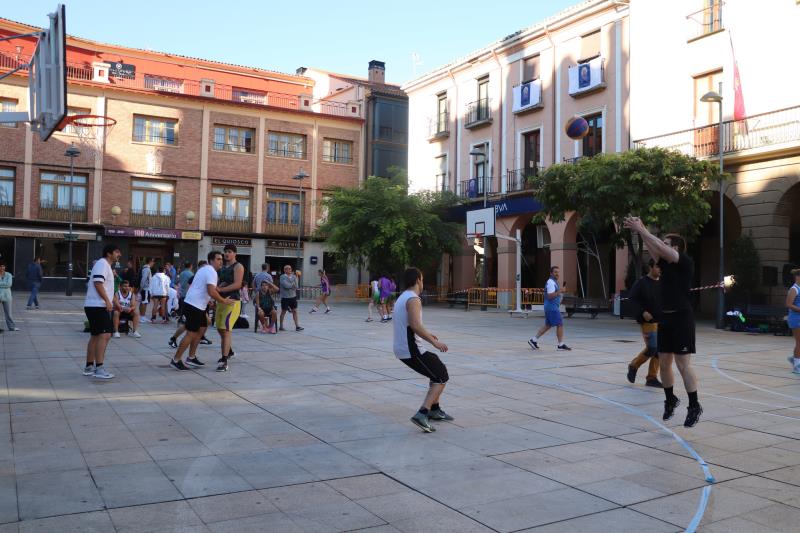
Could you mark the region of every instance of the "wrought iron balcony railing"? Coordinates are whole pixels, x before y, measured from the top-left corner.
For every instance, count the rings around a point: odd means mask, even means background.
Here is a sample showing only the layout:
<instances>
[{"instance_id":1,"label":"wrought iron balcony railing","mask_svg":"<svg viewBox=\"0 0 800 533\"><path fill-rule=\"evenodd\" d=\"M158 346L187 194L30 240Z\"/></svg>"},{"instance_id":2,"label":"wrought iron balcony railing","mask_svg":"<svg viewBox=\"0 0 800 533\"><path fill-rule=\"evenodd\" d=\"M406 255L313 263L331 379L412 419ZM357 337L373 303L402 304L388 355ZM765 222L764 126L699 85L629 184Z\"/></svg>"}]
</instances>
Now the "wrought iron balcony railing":
<instances>
[{"instance_id":1,"label":"wrought iron balcony railing","mask_svg":"<svg viewBox=\"0 0 800 533\"><path fill-rule=\"evenodd\" d=\"M722 22L722 8L724 3L720 1L712 4L700 10L694 12L687 15L687 40L690 41L706 35L720 31L724 29Z\"/></svg>"},{"instance_id":2,"label":"wrought iron balcony railing","mask_svg":"<svg viewBox=\"0 0 800 533\"><path fill-rule=\"evenodd\" d=\"M449 113L445 112L429 119L429 139L434 139L443 138L449 136Z\"/></svg>"},{"instance_id":3,"label":"wrought iron balcony railing","mask_svg":"<svg viewBox=\"0 0 800 533\"><path fill-rule=\"evenodd\" d=\"M728 154L749 150L781 145L800 141L800 105L775 111L750 116L738 121L729 120L722 123L721 136L719 124L700 127L634 141L634 148L651 147L658 147L676 150L686 155L702 158L716 157L719 153L721 139L723 153Z\"/></svg>"},{"instance_id":4,"label":"wrought iron balcony railing","mask_svg":"<svg viewBox=\"0 0 800 533\"><path fill-rule=\"evenodd\" d=\"M0 217L15 217L15 208L14 204L0 204Z\"/></svg>"},{"instance_id":5,"label":"wrought iron balcony railing","mask_svg":"<svg viewBox=\"0 0 800 533\"><path fill-rule=\"evenodd\" d=\"M130 214L130 225L135 227L150 228L175 228L175 213L162 213L155 211L150 211L132 210Z\"/></svg>"},{"instance_id":6,"label":"wrought iron balcony railing","mask_svg":"<svg viewBox=\"0 0 800 533\"><path fill-rule=\"evenodd\" d=\"M41 202L39 209L39 219L44 220L67 222L70 220L70 209L67 207L61 207L49 202ZM74 222L87 222L87 211L86 206L73 206L71 212L72 210L71 220Z\"/></svg>"},{"instance_id":7,"label":"wrought iron balcony railing","mask_svg":"<svg viewBox=\"0 0 800 533\"><path fill-rule=\"evenodd\" d=\"M211 222L211 230L218 231L240 233L252 233L252 218L250 217L227 216L219 215L212 215Z\"/></svg>"},{"instance_id":8,"label":"wrought iron balcony railing","mask_svg":"<svg viewBox=\"0 0 800 533\"><path fill-rule=\"evenodd\" d=\"M521 169L509 170L508 169L506 179L507 179L506 186L507 193L508 192L527 190L531 189L530 178L537 176L543 169L538 165L534 167Z\"/></svg>"},{"instance_id":9,"label":"wrought iron balcony railing","mask_svg":"<svg viewBox=\"0 0 800 533\"><path fill-rule=\"evenodd\" d=\"M484 196L484 194L491 195L498 191L493 191L493 179L490 177L485 177L483 178L474 178L467 180L463 180L460 182L459 195L464 198L480 198Z\"/></svg>"},{"instance_id":10,"label":"wrought iron balcony railing","mask_svg":"<svg viewBox=\"0 0 800 533\"><path fill-rule=\"evenodd\" d=\"M490 123L492 119L490 100L489 98L484 98L471 103L467 104L466 114L464 126L467 128L471 128Z\"/></svg>"}]
</instances>

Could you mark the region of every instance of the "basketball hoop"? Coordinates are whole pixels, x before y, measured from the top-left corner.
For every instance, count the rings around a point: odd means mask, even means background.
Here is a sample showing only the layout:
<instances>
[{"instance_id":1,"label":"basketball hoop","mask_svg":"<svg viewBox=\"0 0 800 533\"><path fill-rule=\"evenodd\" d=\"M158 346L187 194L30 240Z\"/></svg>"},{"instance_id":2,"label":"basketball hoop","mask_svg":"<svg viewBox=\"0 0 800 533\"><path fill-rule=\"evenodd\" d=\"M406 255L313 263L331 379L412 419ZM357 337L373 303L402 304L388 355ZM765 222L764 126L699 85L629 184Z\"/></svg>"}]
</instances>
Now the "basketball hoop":
<instances>
[{"instance_id":1,"label":"basketball hoop","mask_svg":"<svg viewBox=\"0 0 800 533\"><path fill-rule=\"evenodd\" d=\"M75 133L80 139L80 144L88 151L102 150L106 139L113 128L117 123L117 120L108 116L88 114L77 114L65 117L62 123L63 125L62 130L69 128L69 133Z\"/></svg>"}]
</instances>

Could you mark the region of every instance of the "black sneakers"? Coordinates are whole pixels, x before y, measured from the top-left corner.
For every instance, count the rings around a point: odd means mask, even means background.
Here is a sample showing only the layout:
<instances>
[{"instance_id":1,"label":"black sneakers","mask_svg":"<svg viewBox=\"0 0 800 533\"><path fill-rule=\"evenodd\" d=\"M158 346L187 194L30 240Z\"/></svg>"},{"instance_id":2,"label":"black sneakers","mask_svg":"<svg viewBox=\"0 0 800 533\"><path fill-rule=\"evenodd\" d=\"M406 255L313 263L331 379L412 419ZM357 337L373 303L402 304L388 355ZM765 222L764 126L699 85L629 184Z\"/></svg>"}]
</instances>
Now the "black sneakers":
<instances>
[{"instance_id":1,"label":"black sneakers","mask_svg":"<svg viewBox=\"0 0 800 533\"><path fill-rule=\"evenodd\" d=\"M217 372L225 372L229 369L228 368L227 358L220 358L218 362L218 365L216 369Z\"/></svg>"},{"instance_id":2,"label":"black sneakers","mask_svg":"<svg viewBox=\"0 0 800 533\"><path fill-rule=\"evenodd\" d=\"M174 360L175 359L171 360L170 365L172 367L176 370L181 371L190 370L190 368L186 366L182 360L176 361Z\"/></svg>"},{"instance_id":3,"label":"black sneakers","mask_svg":"<svg viewBox=\"0 0 800 533\"><path fill-rule=\"evenodd\" d=\"M203 336L199 342L199 344L207 345L211 345L212 343L211 341L204 336Z\"/></svg>"},{"instance_id":4,"label":"black sneakers","mask_svg":"<svg viewBox=\"0 0 800 533\"><path fill-rule=\"evenodd\" d=\"M168 345L172 348L177 348L178 346L175 337L171 337L169 340Z\"/></svg>"},{"instance_id":5,"label":"black sneakers","mask_svg":"<svg viewBox=\"0 0 800 533\"><path fill-rule=\"evenodd\" d=\"M429 424L429 416L418 411L410 420L424 432L429 433L437 430Z\"/></svg>"},{"instance_id":6,"label":"black sneakers","mask_svg":"<svg viewBox=\"0 0 800 533\"><path fill-rule=\"evenodd\" d=\"M663 388L663 384L656 378L652 378L654 379L648 379L645 384L646 386L650 387L659 388Z\"/></svg>"},{"instance_id":7,"label":"black sneakers","mask_svg":"<svg viewBox=\"0 0 800 533\"><path fill-rule=\"evenodd\" d=\"M190 357L186 359L186 365L193 368L200 368L205 366L205 364L195 357L196 358L192 358Z\"/></svg>"},{"instance_id":8,"label":"black sneakers","mask_svg":"<svg viewBox=\"0 0 800 533\"><path fill-rule=\"evenodd\" d=\"M232 348L230 350L229 348L228 358L231 358L235 356L235 353Z\"/></svg>"},{"instance_id":9,"label":"black sneakers","mask_svg":"<svg viewBox=\"0 0 800 533\"><path fill-rule=\"evenodd\" d=\"M690 405L687 410L687 416L684 423L684 427L692 427L696 425L699 421L700 417L703 412L702 406L698 403L697 405L693 406Z\"/></svg>"},{"instance_id":10,"label":"black sneakers","mask_svg":"<svg viewBox=\"0 0 800 533\"><path fill-rule=\"evenodd\" d=\"M674 399L670 400L668 399L664 401L664 409L663 420L666 421L673 417L675 408L680 404L680 400L675 396Z\"/></svg>"},{"instance_id":11,"label":"black sneakers","mask_svg":"<svg viewBox=\"0 0 800 533\"><path fill-rule=\"evenodd\" d=\"M445 421L453 421L454 417L448 414L442 409L438 409L429 411L428 416L428 420Z\"/></svg>"},{"instance_id":12,"label":"black sneakers","mask_svg":"<svg viewBox=\"0 0 800 533\"><path fill-rule=\"evenodd\" d=\"M631 383L635 383L636 374L638 369L636 367L629 365L627 375L627 380Z\"/></svg>"},{"instance_id":13,"label":"black sneakers","mask_svg":"<svg viewBox=\"0 0 800 533\"><path fill-rule=\"evenodd\" d=\"M297 326L296 329L297 332L305 330L304 329L304 328L299 326Z\"/></svg>"},{"instance_id":14,"label":"black sneakers","mask_svg":"<svg viewBox=\"0 0 800 533\"><path fill-rule=\"evenodd\" d=\"M557 348L558 351L571 351L572 349L565 344L561 343L563 344L558 345Z\"/></svg>"},{"instance_id":15,"label":"black sneakers","mask_svg":"<svg viewBox=\"0 0 800 533\"><path fill-rule=\"evenodd\" d=\"M532 339L529 339L528 342L529 346L534 350L538 350L539 348L538 343Z\"/></svg>"}]
</instances>

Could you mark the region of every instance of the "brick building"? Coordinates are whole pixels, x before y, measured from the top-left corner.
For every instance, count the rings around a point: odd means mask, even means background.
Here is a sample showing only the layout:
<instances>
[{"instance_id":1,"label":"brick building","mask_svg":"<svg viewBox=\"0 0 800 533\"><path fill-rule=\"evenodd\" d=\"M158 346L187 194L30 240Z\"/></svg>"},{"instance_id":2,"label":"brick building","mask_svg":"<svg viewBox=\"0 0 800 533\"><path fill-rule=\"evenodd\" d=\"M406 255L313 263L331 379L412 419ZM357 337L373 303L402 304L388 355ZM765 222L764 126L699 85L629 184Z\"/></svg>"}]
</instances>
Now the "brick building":
<instances>
[{"instance_id":1,"label":"brick building","mask_svg":"<svg viewBox=\"0 0 800 533\"><path fill-rule=\"evenodd\" d=\"M319 102L313 98L313 78L99 43L75 37L67 37L68 114L103 114L118 120L103 142L86 142L72 125L42 143L27 124L6 124L0 127L0 252L22 283L26 264L37 254L46 258L44 290L60 290L65 284L67 242L64 238L71 212L77 238L74 247L74 276L80 278L105 242L119 242L124 257L141 263L145 257L180 262L197 259L228 242L238 243L241 261L256 272L266 257L275 271L301 254L304 271L333 267L325 245L312 237L323 215L321 202L326 192L337 186L356 186L363 178L363 111L359 103ZM0 103L3 111L28 109L27 77L24 71L0 81ZM36 46L34 39L17 39L0 43L0 72L11 70L28 59ZM0 36L29 33L33 27L0 18ZM73 142L82 154L74 159L74 179L70 180L69 159L64 152ZM338 272L338 282L346 282L347 272Z\"/></svg>"}]
</instances>

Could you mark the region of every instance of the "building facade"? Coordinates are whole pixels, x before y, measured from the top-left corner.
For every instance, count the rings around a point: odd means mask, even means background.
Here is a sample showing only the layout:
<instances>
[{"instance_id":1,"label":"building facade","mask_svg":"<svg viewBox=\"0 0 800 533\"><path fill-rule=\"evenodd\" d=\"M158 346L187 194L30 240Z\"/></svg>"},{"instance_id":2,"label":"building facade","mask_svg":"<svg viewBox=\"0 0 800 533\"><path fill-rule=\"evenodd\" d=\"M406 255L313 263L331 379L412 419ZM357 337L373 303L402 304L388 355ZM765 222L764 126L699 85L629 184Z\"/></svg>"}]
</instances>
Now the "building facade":
<instances>
[{"instance_id":1,"label":"building facade","mask_svg":"<svg viewBox=\"0 0 800 533\"><path fill-rule=\"evenodd\" d=\"M620 152L630 146L629 113L629 67L630 33L629 10L626 2L592 0L578 5L536 25L517 32L403 85L409 96L409 179L412 190L450 190L466 199L469 209L483 207L484 196L497 213L497 232L512 236L517 228L523 230L523 287L542 286L551 264L561 267L562 278L579 293L582 285L585 295L601 295L615 291L625 275L616 275L619 252L609 246L601 247L599 260L578 252L585 246L573 215L561 224L546 223L538 227L530 223L541 206L533 200L526 178L555 163L569 162L603 152ZM514 242L488 238L483 256L468 242L459 255L444 261L438 284L453 290L482 285L512 288L516 277ZM585 138L577 142L564 135L564 124L573 116L585 117L591 129ZM481 280L484 259L487 263L487 280Z\"/></svg>"},{"instance_id":2,"label":"building facade","mask_svg":"<svg viewBox=\"0 0 800 533\"><path fill-rule=\"evenodd\" d=\"M315 82L313 90L315 102L336 102L347 105L354 105L363 111L362 117L366 123L364 134L365 156L363 160L364 175L390 177L392 166L406 172L408 168L408 97L399 85L387 83L385 79L385 63L377 60L369 61L367 78L362 78L323 71L318 69L302 67L297 70L298 74L312 78Z\"/></svg>"},{"instance_id":3,"label":"building facade","mask_svg":"<svg viewBox=\"0 0 800 533\"><path fill-rule=\"evenodd\" d=\"M306 77L122 47L71 37L67 40L68 114L98 114L116 119L114 129L89 131L70 125L42 143L27 124L7 124L0 127L0 251L22 284L26 264L39 254L46 259L44 289L63 289L65 275L68 219L72 217L77 238L73 244L75 277L82 277L105 241L120 243L124 257L141 264L146 257L173 262L194 261L230 242L238 244L240 261L251 271L257 271L266 259L276 271L287 263L300 264L307 273L332 263L324 243L314 239L313 234L324 214L321 203L327 191L340 186L356 186L363 177L364 146L362 108L337 102L314 103L314 80ZM24 71L0 81L0 100L4 110L27 110L27 77ZM26 62L36 45L31 38L0 42L0 73ZM30 26L0 19L0 36L33 32ZM65 151L72 143L82 153L74 159L74 178Z\"/></svg>"}]
</instances>

